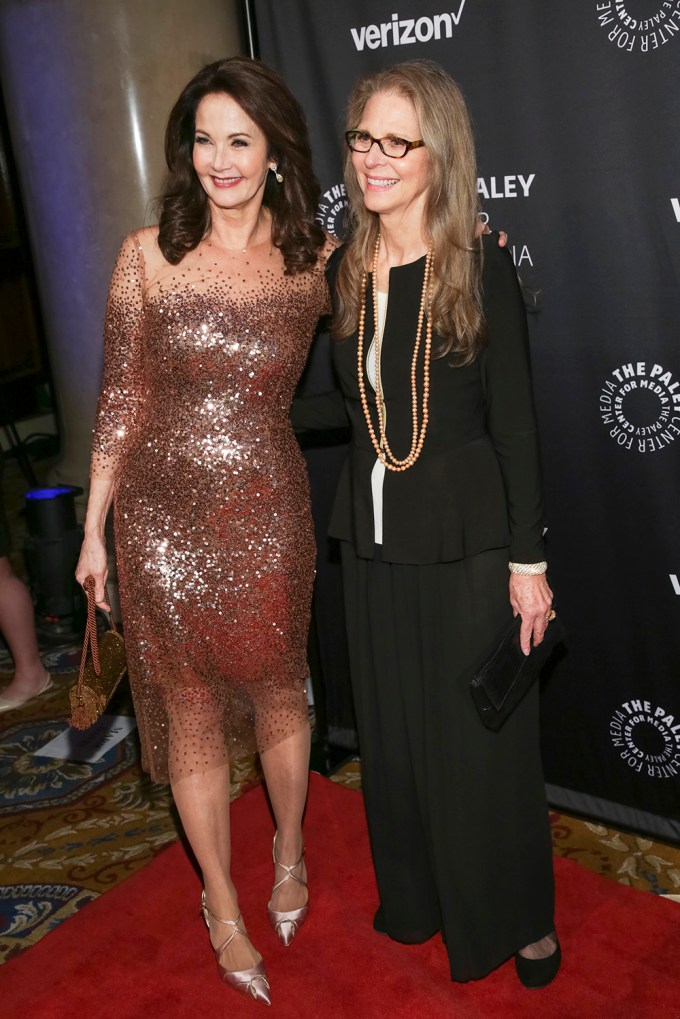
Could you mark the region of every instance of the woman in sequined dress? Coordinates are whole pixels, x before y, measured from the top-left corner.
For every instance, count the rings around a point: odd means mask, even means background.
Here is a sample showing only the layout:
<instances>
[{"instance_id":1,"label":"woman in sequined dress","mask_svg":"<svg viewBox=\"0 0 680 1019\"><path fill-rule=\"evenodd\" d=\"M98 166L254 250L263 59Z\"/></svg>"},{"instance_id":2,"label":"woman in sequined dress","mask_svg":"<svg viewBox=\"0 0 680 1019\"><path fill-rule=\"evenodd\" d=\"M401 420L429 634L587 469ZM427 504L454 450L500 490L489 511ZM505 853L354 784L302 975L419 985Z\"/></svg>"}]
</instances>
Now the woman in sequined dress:
<instances>
[{"instance_id":1,"label":"woman in sequined dress","mask_svg":"<svg viewBox=\"0 0 680 1019\"><path fill-rule=\"evenodd\" d=\"M324 265L331 246L314 220L316 191L303 112L281 79L258 61L234 58L205 67L184 89L170 115L165 139L169 178L161 203L160 227L139 230L125 239L113 274L106 314L105 366L93 446L90 495L77 578L95 577L97 605L106 608L104 522L113 499L119 584L132 689L142 745L143 763L155 781L170 781L175 803L204 877L203 912L223 980L268 1003L269 987L261 958L248 939L230 874L229 759L235 751L258 747L275 816L275 885L269 906L270 922L287 945L307 914L307 893L301 829L307 786L310 735L305 687L307 637L315 554L305 465L289 423L289 407L318 318L328 309Z\"/></svg>"}]
</instances>

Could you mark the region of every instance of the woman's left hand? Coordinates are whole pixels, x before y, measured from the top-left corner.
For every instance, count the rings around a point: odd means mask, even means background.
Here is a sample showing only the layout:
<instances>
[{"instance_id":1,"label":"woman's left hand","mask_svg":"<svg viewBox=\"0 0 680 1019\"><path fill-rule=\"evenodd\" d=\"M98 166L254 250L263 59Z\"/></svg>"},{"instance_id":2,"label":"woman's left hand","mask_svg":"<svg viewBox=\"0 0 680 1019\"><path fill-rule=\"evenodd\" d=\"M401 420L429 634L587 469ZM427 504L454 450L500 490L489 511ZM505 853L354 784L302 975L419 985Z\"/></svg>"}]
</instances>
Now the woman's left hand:
<instances>
[{"instance_id":1,"label":"woman's left hand","mask_svg":"<svg viewBox=\"0 0 680 1019\"><path fill-rule=\"evenodd\" d=\"M523 653L529 655L532 645L539 645L543 639L552 607L553 594L548 584L545 574L527 576L513 573L510 576L510 600L515 616L520 615L522 620L520 632L520 642Z\"/></svg>"},{"instance_id":2,"label":"woman's left hand","mask_svg":"<svg viewBox=\"0 0 680 1019\"><path fill-rule=\"evenodd\" d=\"M501 229L498 233L498 246L502 248L507 245L508 236L506 232ZM488 223L484 223L480 218L479 223L479 234L490 234L493 232Z\"/></svg>"}]
</instances>

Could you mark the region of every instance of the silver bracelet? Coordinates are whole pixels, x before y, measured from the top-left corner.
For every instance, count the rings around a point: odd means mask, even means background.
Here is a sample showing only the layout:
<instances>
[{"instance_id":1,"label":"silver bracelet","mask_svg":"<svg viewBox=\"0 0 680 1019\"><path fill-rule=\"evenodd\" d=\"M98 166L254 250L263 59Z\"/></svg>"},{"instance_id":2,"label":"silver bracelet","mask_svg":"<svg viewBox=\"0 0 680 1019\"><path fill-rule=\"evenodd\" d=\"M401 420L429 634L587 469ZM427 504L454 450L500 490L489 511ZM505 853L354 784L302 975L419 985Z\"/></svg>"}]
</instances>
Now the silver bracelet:
<instances>
[{"instance_id":1,"label":"silver bracelet","mask_svg":"<svg viewBox=\"0 0 680 1019\"><path fill-rule=\"evenodd\" d=\"M544 574L547 570L548 563L545 561L534 563L519 563L509 562L508 567L509 571L514 574L531 576Z\"/></svg>"}]
</instances>

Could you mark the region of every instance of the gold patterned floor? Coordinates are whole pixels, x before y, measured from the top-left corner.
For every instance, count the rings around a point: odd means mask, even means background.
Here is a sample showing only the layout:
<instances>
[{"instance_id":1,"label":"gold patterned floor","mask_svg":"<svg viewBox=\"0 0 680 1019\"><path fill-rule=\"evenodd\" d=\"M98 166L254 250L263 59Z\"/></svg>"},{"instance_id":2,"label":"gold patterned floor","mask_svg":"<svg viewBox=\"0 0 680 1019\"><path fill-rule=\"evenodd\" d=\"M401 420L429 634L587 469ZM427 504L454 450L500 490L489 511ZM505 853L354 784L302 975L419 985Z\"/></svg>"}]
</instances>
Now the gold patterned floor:
<instances>
[{"instance_id":1,"label":"gold patterned floor","mask_svg":"<svg viewBox=\"0 0 680 1019\"><path fill-rule=\"evenodd\" d=\"M45 660L55 679L54 689L16 711L0 715L0 963L23 951L84 905L145 866L162 848L179 837L179 828L168 787L153 784L141 770L135 731L96 764L84 764L37 756L35 752L67 727L68 693L77 672L77 650L50 653ZM680 848L558 813L550 814L554 852L620 883L680 900ZM232 762L232 799L262 780L257 756L249 756ZM22 532L19 494L25 486L15 464L7 462L3 488L15 491L7 506L15 538ZM333 780L360 791L361 785L360 761L351 758L332 775ZM129 692L123 683L110 709L115 713L132 714ZM7 656L0 655L0 686L11 679ZM22 557L14 554L11 560L16 571L22 573Z\"/></svg>"},{"instance_id":2,"label":"gold patterned floor","mask_svg":"<svg viewBox=\"0 0 680 1019\"><path fill-rule=\"evenodd\" d=\"M141 771L135 732L107 754L100 766L34 756L34 752L65 728L68 709L68 692L74 675L57 676L54 690L14 712L0 715L0 864L3 883L0 887L0 962L13 957L86 904L144 866L159 850L178 837L179 826L167 787L154 785ZM559 813L551 813L554 852L575 861L611 879L653 893L680 897L680 849ZM262 780L256 756L235 760L232 777L232 799ZM356 790L361 788L360 761L352 758L333 775L332 779ZM115 710L125 713L130 707L127 691L121 690Z\"/></svg>"},{"instance_id":3,"label":"gold patterned floor","mask_svg":"<svg viewBox=\"0 0 680 1019\"><path fill-rule=\"evenodd\" d=\"M553 847L554 854L572 860L601 875L637 889L680 899L680 847L653 841L638 835L618 831L590 821L551 811L550 815ZM348 786L359 790L361 786L360 760L354 759L343 766L332 778Z\"/></svg>"},{"instance_id":4,"label":"gold patterned floor","mask_svg":"<svg viewBox=\"0 0 680 1019\"><path fill-rule=\"evenodd\" d=\"M32 944L88 902L142 868L160 850L178 837L179 825L174 813L169 787L156 785L141 771L136 730L105 755L103 762L92 764L35 756L38 750L67 727L68 693L76 675L55 676L55 688L21 709L0 715L0 958L3 962ZM235 761L232 770L232 799L261 780L257 759L253 756ZM130 713L129 693L123 688L111 708L121 714Z\"/></svg>"}]
</instances>

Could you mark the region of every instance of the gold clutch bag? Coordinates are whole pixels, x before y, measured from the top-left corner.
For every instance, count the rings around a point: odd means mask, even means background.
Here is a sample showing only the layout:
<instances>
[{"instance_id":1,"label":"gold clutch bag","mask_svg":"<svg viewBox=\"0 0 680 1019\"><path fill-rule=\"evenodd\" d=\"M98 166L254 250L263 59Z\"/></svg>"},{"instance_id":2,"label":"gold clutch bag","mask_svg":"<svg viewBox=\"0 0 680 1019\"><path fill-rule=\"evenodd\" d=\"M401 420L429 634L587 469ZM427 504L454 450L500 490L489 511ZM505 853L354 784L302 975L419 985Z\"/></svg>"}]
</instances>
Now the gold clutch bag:
<instances>
[{"instance_id":1,"label":"gold clutch bag","mask_svg":"<svg viewBox=\"0 0 680 1019\"><path fill-rule=\"evenodd\" d=\"M111 617L111 629L98 638L95 615L94 578L87 577L84 585L87 596L87 620L78 681L70 692L71 717L68 724L79 729L86 729L95 723L101 716L126 671L125 647L122 635L117 630ZM88 650L92 653L88 661Z\"/></svg>"}]
</instances>

